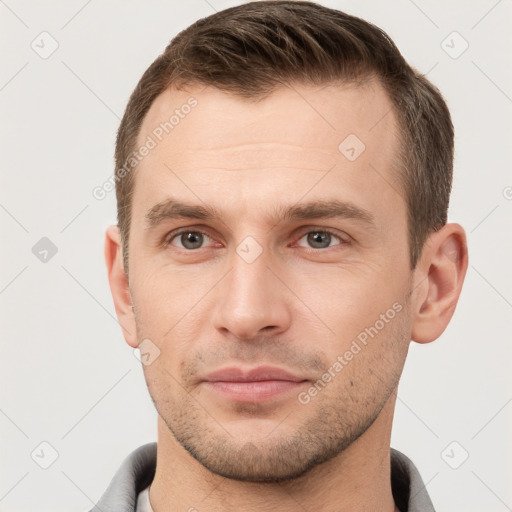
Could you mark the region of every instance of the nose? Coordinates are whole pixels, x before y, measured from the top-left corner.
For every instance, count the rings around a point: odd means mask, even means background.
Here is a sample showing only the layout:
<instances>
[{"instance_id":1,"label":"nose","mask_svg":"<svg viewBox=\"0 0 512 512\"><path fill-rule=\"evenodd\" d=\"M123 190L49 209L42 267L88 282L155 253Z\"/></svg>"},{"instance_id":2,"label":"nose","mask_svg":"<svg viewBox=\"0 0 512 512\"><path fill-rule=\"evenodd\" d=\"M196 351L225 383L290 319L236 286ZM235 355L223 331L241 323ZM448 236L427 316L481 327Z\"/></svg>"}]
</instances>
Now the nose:
<instances>
[{"instance_id":1,"label":"nose","mask_svg":"<svg viewBox=\"0 0 512 512\"><path fill-rule=\"evenodd\" d=\"M264 252L254 261L249 263L236 253L233 254L231 270L216 288L216 304L213 321L214 327L225 335L229 333L239 339L249 339L258 338L265 334L275 336L285 331L290 327L291 315L290 293L283 281L287 280L283 274L278 279L277 275L282 274L269 260Z\"/></svg>"}]
</instances>

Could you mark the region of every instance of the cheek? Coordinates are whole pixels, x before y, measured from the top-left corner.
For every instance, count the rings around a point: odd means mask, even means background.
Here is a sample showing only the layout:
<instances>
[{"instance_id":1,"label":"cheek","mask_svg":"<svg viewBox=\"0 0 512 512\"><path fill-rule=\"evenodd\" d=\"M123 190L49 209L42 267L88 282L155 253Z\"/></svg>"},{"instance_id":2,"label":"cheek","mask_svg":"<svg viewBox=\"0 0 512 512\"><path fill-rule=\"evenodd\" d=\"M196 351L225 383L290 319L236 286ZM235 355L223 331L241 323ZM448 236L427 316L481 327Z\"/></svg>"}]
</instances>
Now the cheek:
<instances>
[{"instance_id":1,"label":"cheek","mask_svg":"<svg viewBox=\"0 0 512 512\"><path fill-rule=\"evenodd\" d=\"M200 333L201 326L205 321L205 314L201 314L200 299L205 292L194 284L180 276L172 277L168 274L158 277L154 273L134 277L134 290L133 299L136 306L137 332L139 342L149 339L154 346L148 343L149 350L158 355L151 364L143 367L148 386L155 382L155 387L159 389L177 385L176 381L181 381L181 367L196 342L205 337Z\"/></svg>"},{"instance_id":2,"label":"cheek","mask_svg":"<svg viewBox=\"0 0 512 512\"><path fill-rule=\"evenodd\" d=\"M319 316L332 331L328 333L328 339L322 340L317 337L318 345L317 350L323 349L324 354L323 358L336 376L333 380L332 393L357 397L366 397L371 401L371 396L381 396L380 387L389 388L401 373L409 345L410 321L405 298L405 289L400 290L391 280L380 277L380 282L376 277L386 274L369 274L362 280L359 275L332 277L329 283L329 292L324 294L312 309L319 312Z\"/></svg>"},{"instance_id":3,"label":"cheek","mask_svg":"<svg viewBox=\"0 0 512 512\"><path fill-rule=\"evenodd\" d=\"M336 268L332 266L325 266L325 271L322 267L314 274L307 278L303 275L295 279L293 288L297 295L329 328L325 333L342 343L355 336L361 331L372 325L396 302L400 302L403 292L397 283L380 268L372 268L365 266Z\"/></svg>"},{"instance_id":4,"label":"cheek","mask_svg":"<svg viewBox=\"0 0 512 512\"><path fill-rule=\"evenodd\" d=\"M396 302L389 308L385 309L375 318L369 319L363 327L355 329L347 339L339 340L337 350L333 350L330 357L332 370L337 376L334 380L338 383L333 386L333 393L338 395L341 389L347 392L349 396L355 397L368 403L373 403L388 395L389 391L396 385L401 374L409 346L409 320L407 308Z\"/></svg>"},{"instance_id":5,"label":"cheek","mask_svg":"<svg viewBox=\"0 0 512 512\"><path fill-rule=\"evenodd\" d=\"M161 267L154 266L150 261L140 263L137 268L144 269L133 276L134 301L140 316L146 326L158 326L158 332L162 335L170 329L189 313L197 302L208 290L209 276L203 272L192 274L179 268ZM161 329L167 325L167 329L161 333Z\"/></svg>"}]
</instances>

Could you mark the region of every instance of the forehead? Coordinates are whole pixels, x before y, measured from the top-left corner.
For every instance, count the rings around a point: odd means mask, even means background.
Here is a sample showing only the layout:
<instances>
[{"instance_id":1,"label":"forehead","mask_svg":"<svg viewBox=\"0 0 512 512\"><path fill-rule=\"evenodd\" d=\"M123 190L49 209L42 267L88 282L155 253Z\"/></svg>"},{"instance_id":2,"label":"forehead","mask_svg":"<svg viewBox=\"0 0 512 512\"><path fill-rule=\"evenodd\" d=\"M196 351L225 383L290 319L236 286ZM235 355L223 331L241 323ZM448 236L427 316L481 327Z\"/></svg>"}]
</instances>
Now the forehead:
<instances>
[{"instance_id":1,"label":"forehead","mask_svg":"<svg viewBox=\"0 0 512 512\"><path fill-rule=\"evenodd\" d=\"M297 197L329 170L334 170L326 180L314 187L314 192L332 191L333 185L351 189L351 195L364 195L364 190L378 187L384 189L376 201L396 200L396 191L385 190L394 179L392 167L398 145L397 123L390 100L381 86L372 80L360 85L334 85L315 87L295 84L279 88L262 101L247 101L212 87L196 86L184 90L168 89L158 96L145 117L139 134L137 147L152 146L136 166L133 216L143 216L148 209L169 195L185 195L189 199L215 199L220 206L219 193L226 197L232 192L245 201L261 204L286 195L285 191L290 191L289 198Z\"/></svg>"},{"instance_id":2,"label":"forehead","mask_svg":"<svg viewBox=\"0 0 512 512\"><path fill-rule=\"evenodd\" d=\"M174 142L177 155L185 148L196 151L230 149L228 146L241 146L258 142L264 142L299 145L303 149L330 152L351 132L367 145L371 145L385 134L389 145L395 135L395 118L390 100L381 85L372 79L358 85L350 84L315 87L296 84L280 87L263 100L246 100L212 87L196 86L185 90L167 89L156 98L144 119L138 137L138 145L142 145L148 134L165 147Z\"/></svg>"}]
</instances>

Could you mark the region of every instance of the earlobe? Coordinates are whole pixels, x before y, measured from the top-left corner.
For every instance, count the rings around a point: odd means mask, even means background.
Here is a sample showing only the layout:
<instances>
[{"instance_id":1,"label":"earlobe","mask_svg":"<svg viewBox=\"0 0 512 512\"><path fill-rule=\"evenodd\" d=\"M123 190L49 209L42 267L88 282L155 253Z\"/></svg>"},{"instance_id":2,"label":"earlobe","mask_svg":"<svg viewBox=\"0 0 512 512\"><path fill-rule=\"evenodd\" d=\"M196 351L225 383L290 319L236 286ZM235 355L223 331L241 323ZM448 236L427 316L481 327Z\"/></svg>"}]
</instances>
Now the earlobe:
<instances>
[{"instance_id":1,"label":"earlobe","mask_svg":"<svg viewBox=\"0 0 512 512\"><path fill-rule=\"evenodd\" d=\"M466 236L463 228L458 224L445 224L445 226L431 235L425 245L421 259L415 271L415 286L417 290L413 302L415 310L412 327L411 340L421 343L427 343L435 340L443 333L454 313L460 294L467 269L468 263Z\"/></svg>"},{"instance_id":2,"label":"earlobe","mask_svg":"<svg viewBox=\"0 0 512 512\"><path fill-rule=\"evenodd\" d=\"M136 326L130 293L128 278L123 267L123 263L121 239L119 229L117 225L110 225L105 232L105 240L104 253L110 287L118 320L122 329L125 340L131 347L136 348L138 345L136 333Z\"/></svg>"}]
</instances>

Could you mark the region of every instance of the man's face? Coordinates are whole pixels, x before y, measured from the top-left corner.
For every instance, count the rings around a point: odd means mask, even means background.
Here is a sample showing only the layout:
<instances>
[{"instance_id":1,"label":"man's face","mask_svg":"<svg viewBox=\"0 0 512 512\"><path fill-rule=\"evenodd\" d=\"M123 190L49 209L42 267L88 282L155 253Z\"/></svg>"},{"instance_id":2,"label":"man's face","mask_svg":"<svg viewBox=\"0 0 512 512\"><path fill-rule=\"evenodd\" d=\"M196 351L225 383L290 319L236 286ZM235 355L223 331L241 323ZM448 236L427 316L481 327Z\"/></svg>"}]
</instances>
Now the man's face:
<instances>
[{"instance_id":1,"label":"man's face","mask_svg":"<svg viewBox=\"0 0 512 512\"><path fill-rule=\"evenodd\" d=\"M145 119L138 140L140 146L151 138L157 143L136 169L130 237L130 289L137 322L137 338L160 355L143 368L149 390L160 416L179 443L207 468L220 475L248 481L270 481L295 477L342 452L370 428L379 428L375 419L391 407L410 341L411 321L408 300L411 289L406 207L393 169L399 136L390 101L380 86L370 82L364 86L280 88L262 102L249 103L212 88L195 87L184 91L168 90L157 98ZM166 208L153 209L153 223L146 217L152 208L170 199L216 210L218 218L175 218L161 214ZM249 370L266 365L292 373L295 383L260 373L259 377L275 382L226 382L230 377L211 377L212 372L235 367L250 380ZM318 205L337 200L340 216L315 216L311 210L283 217L283 211L309 204ZM178 110L168 134L161 126Z\"/></svg>"}]
</instances>

